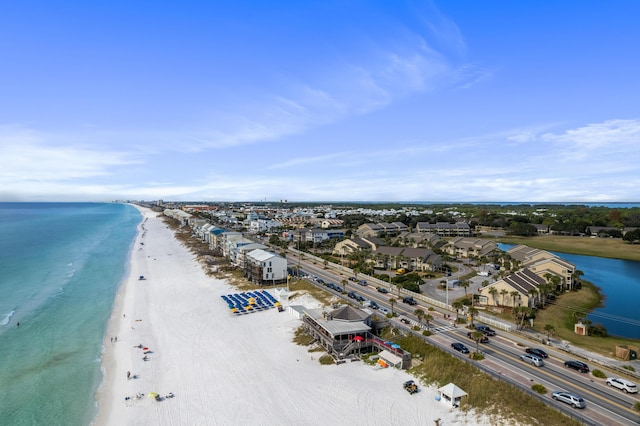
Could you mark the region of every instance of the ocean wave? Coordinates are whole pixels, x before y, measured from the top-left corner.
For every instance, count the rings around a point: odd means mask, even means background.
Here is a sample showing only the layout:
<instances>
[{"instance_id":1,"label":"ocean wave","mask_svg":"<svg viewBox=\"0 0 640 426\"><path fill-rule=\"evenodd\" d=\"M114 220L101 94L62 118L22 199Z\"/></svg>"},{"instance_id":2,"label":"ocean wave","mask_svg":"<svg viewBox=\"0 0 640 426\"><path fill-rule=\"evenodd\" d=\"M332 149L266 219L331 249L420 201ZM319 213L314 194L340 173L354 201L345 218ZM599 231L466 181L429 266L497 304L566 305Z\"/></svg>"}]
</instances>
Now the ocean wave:
<instances>
[{"instance_id":1,"label":"ocean wave","mask_svg":"<svg viewBox=\"0 0 640 426\"><path fill-rule=\"evenodd\" d=\"M2 321L0 321L0 326L6 326L9 324L12 317L15 313L15 310L12 310L11 312L6 315Z\"/></svg>"}]
</instances>

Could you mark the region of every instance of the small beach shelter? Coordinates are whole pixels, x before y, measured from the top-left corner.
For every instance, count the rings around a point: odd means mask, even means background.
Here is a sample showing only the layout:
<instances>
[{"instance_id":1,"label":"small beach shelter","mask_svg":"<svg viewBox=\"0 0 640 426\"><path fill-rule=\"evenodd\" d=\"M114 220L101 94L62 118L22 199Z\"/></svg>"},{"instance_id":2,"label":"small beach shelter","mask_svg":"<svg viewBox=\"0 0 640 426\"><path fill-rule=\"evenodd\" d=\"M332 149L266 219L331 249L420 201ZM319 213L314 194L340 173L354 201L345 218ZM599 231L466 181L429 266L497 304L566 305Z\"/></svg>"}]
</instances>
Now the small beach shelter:
<instances>
[{"instance_id":1,"label":"small beach shelter","mask_svg":"<svg viewBox=\"0 0 640 426\"><path fill-rule=\"evenodd\" d=\"M452 383L450 383L438 389L438 392L441 399L453 407L459 407L460 401L462 397L468 394L463 390Z\"/></svg>"}]
</instances>

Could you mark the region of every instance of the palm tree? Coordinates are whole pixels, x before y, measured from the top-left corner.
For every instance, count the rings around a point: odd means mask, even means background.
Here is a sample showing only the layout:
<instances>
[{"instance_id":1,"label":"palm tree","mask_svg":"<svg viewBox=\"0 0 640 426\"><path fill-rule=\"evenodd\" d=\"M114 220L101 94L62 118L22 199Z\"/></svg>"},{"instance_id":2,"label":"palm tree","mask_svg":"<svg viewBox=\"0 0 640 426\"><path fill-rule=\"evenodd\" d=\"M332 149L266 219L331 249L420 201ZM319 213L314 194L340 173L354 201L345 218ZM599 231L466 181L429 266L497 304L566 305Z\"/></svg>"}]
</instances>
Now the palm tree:
<instances>
[{"instance_id":1,"label":"palm tree","mask_svg":"<svg viewBox=\"0 0 640 426\"><path fill-rule=\"evenodd\" d=\"M469 281L465 280L460 283L460 286L464 288L465 294L465 299L467 296L467 289L470 285Z\"/></svg>"},{"instance_id":2,"label":"palm tree","mask_svg":"<svg viewBox=\"0 0 640 426\"><path fill-rule=\"evenodd\" d=\"M474 326L474 321L475 317L479 314L478 308L477 310L475 307L469 307L468 312L468 314L471 318L471 325Z\"/></svg>"},{"instance_id":3,"label":"palm tree","mask_svg":"<svg viewBox=\"0 0 640 426\"><path fill-rule=\"evenodd\" d=\"M476 330L477 331L473 331L470 336L476 343L476 353L480 353L479 350L479 344L480 340L484 337L484 333Z\"/></svg>"},{"instance_id":4,"label":"palm tree","mask_svg":"<svg viewBox=\"0 0 640 426\"><path fill-rule=\"evenodd\" d=\"M555 333L555 328L553 325L549 324L545 324L543 331L543 332L547 337L549 340Z\"/></svg>"},{"instance_id":5,"label":"palm tree","mask_svg":"<svg viewBox=\"0 0 640 426\"><path fill-rule=\"evenodd\" d=\"M497 288L493 287L491 287L488 291L488 292L492 297L494 301L494 304L497 304L496 300L498 292Z\"/></svg>"},{"instance_id":6,"label":"palm tree","mask_svg":"<svg viewBox=\"0 0 640 426\"><path fill-rule=\"evenodd\" d=\"M391 312L393 318L394 315L394 307L397 302L398 301L394 298L390 298L389 301L389 303L391 307Z\"/></svg>"},{"instance_id":7,"label":"palm tree","mask_svg":"<svg viewBox=\"0 0 640 426\"><path fill-rule=\"evenodd\" d=\"M519 295L519 292L515 290L514 290L509 293L513 300L512 308L513 307L515 308L516 305L515 304L516 299Z\"/></svg>"},{"instance_id":8,"label":"palm tree","mask_svg":"<svg viewBox=\"0 0 640 426\"><path fill-rule=\"evenodd\" d=\"M430 327L430 321L433 320L433 316L432 315L427 313L427 314L424 315L424 319L426 323L428 330Z\"/></svg>"},{"instance_id":9,"label":"palm tree","mask_svg":"<svg viewBox=\"0 0 640 426\"><path fill-rule=\"evenodd\" d=\"M508 293L508 291L504 288L500 290L500 293L502 297L502 304L504 307L505 303L505 297Z\"/></svg>"},{"instance_id":10,"label":"palm tree","mask_svg":"<svg viewBox=\"0 0 640 426\"><path fill-rule=\"evenodd\" d=\"M462 302L458 300L456 300L451 304L452 308L454 308L456 312L456 322L458 321L459 317L459 310L463 308L463 306L464 306Z\"/></svg>"},{"instance_id":11,"label":"palm tree","mask_svg":"<svg viewBox=\"0 0 640 426\"><path fill-rule=\"evenodd\" d=\"M528 294L532 300L532 303L530 303L530 306L535 306L536 299L535 301L535 299L538 293L537 289L535 288L531 288L528 292Z\"/></svg>"},{"instance_id":12,"label":"palm tree","mask_svg":"<svg viewBox=\"0 0 640 426\"><path fill-rule=\"evenodd\" d=\"M347 292L347 290L348 280L344 279L343 280L342 278L341 283L343 286L343 292Z\"/></svg>"},{"instance_id":13,"label":"palm tree","mask_svg":"<svg viewBox=\"0 0 640 426\"><path fill-rule=\"evenodd\" d=\"M419 324L422 325L422 320L425 315L425 312L421 309L417 309L414 311L414 315L419 319L417 320L421 323Z\"/></svg>"}]
</instances>

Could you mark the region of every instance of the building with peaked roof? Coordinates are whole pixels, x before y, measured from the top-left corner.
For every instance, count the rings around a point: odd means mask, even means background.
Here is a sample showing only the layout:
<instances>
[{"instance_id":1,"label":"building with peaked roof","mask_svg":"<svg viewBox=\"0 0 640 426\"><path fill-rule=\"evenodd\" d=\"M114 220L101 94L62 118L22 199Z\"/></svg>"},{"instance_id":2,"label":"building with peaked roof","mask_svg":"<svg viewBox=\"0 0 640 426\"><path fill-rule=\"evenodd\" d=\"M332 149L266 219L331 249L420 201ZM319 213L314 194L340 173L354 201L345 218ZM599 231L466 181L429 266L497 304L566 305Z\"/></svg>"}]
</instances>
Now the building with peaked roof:
<instances>
[{"instance_id":1,"label":"building with peaked roof","mask_svg":"<svg viewBox=\"0 0 640 426\"><path fill-rule=\"evenodd\" d=\"M348 305L343 305L331 310L319 309L304 309L303 326L319 343L330 355L337 359L341 359L364 352L369 352L372 350L385 351L401 360L395 364L400 368L409 368L411 364L411 353L404 351L397 345L382 340L371 333L371 313Z\"/></svg>"},{"instance_id":2,"label":"building with peaked roof","mask_svg":"<svg viewBox=\"0 0 640 426\"><path fill-rule=\"evenodd\" d=\"M416 231L421 232L433 233L443 237L462 236L472 236L473 232L468 223L464 222L458 222L453 224L446 222L438 222L434 224L426 222L418 222L416 225Z\"/></svg>"},{"instance_id":3,"label":"building with peaked roof","mask_svg":"<svg viewBox=\"0 0 640 426\"><path fill-rule=\"evenodd\" d=\"M573 288L573 284L576 267L571 263L547 251L529 247L525 245L518 245L508 250L507 254L520 263L522 267L529 268L540 276L546 279L547 274L557 275L562 281L560 285L562 290L569 290Z\"/></svg>"},{"instance_id":4,"label":"building with peaked roof","mask_svg":"<svg viewBox=\"0 0 640 426\"><path fill-rule=\"evenodd\" d=\"M486 256L499 248L494 241L488 240L465 237L454 237L444 245L442 249L450 255L457 257L465 258Z\"/></svg>"},{"instance_id":5,"label":"building with peaked roof","mask_svg":"<svg viewBox=\"0 0 640 426\"><path fill-rule=\"evenodd\" d=\"M489 306L502 306L515 307L522 306L535 307L540 299L537 295L539 285L546 284L546 280L527 268L515 272L506 277L479 289L479 303Z\"/></svg>"}]
</instances>

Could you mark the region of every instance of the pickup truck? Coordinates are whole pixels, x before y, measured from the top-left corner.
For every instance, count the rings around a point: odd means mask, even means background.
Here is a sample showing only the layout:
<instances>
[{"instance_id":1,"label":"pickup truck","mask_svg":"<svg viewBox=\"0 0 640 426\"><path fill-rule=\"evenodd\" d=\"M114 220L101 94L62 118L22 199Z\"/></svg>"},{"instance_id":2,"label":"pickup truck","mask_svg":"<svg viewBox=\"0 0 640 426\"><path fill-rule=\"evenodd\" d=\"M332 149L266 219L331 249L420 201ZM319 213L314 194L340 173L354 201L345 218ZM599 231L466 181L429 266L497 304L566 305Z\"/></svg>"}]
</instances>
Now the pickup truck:
<instances>
[{"instance_id":1,"label":"pickup truck","mask_svg":"<svg viewBox=\"0 0 640 426\"><path fill-rule=\"evenodd\" d=\"M404 297L402 301L407 304L412 305L417 305L417 301L411 297Z\"/></svg>"}]
</instances>

